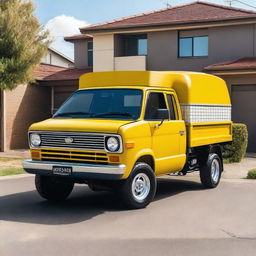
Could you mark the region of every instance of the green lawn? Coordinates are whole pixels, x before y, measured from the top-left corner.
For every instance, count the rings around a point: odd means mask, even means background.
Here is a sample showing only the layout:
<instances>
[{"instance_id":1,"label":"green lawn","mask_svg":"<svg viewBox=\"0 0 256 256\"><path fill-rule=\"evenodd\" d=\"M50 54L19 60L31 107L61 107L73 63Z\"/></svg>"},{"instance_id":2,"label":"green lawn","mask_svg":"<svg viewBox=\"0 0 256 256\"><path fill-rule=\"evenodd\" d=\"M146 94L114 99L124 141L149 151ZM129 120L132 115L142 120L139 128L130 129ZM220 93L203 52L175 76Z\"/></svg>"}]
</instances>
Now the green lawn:
<instances>
[{"instance_id":1,"label":"green lawn","mask_svg":"<svg viewBox=\"0 0 256 256\"><path fill-rule=\"evenodd\" d=\"M19 174L23 174L26 172L21 168L9 168L5 169L0 169L0 176L14 175Z\"/></svg>"},{"instance_id":2,"label":"green lawn","mask_svg":"<svg viewBox=\"0 0 256 256\"><path fill-rule=\"evenodd\" d=\"M249 170L248 173L247 178L250 179L256 179L256 167L255 169Z\"/></svg>"}]
</instances>

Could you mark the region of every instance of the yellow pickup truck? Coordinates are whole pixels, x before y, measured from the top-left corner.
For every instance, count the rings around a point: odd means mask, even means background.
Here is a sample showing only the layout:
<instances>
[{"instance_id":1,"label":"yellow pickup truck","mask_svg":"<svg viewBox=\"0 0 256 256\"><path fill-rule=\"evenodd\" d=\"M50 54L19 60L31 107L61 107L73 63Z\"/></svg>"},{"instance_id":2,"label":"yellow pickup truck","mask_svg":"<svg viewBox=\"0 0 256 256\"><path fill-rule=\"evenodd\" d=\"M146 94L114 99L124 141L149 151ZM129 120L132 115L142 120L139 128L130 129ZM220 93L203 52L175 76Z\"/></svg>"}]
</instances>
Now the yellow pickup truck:
<instances>
[{"instance_id":1,"label":"yellow pickup truck","mask_svg":"<svg viewBox=\"0 0 256 256\"><path fill-rule=\"evenodd\" d=\"M79 88L58 110L50 119L31 125L28 134L31 153L31 160L24 160L23 167L29 173L36 174L35 183L37 190L42 197L48 200L58 201L66 199L72 191L75 183L85 183L93 190L113 189L129 209L146 207L153 199L156 191L156 176L174 173L185 175L190 172L199 170L201 181L206 188L213 188L218 185L223 171L222 150L223 145L232 141L231 107L229 95L225 82L220 78L207 74L191 72L151 71L114 71L89 73L81 76L79 83Z\"/></svg>"}]
</instances>

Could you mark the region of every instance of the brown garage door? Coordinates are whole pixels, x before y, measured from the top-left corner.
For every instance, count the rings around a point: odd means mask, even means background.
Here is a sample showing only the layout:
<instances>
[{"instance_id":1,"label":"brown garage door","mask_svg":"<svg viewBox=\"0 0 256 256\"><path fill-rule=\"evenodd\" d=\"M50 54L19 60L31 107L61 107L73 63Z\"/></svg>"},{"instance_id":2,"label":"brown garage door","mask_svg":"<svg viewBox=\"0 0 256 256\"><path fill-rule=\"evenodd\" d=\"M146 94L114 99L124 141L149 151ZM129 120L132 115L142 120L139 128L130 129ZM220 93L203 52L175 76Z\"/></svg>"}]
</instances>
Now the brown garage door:
<instances>
[{"instance_id":1,"label":"brown garage door","mask_svg":"<svg viewBox=\"0 0 256 256\"><path fill-rule=\"evenodd\" d=\"M64 102L72 93L78 89L76 86L60 86L58 87L54 87L54 92L53 90L54 96L53 101L54 107L53 105L53 110L56 111Z\"/></svg>"},{"instance_id":2,"label":"brown garage door","mask_svg":"<svg viewBox=\"0 0 256 256\"><path fill-rule=\"evenodd\" d=\"M243 123L247 125L249 136L247 152L256 152L256 85L233 85L232 88L232 119L234 122Z\"/></svg>"}]
</instances>

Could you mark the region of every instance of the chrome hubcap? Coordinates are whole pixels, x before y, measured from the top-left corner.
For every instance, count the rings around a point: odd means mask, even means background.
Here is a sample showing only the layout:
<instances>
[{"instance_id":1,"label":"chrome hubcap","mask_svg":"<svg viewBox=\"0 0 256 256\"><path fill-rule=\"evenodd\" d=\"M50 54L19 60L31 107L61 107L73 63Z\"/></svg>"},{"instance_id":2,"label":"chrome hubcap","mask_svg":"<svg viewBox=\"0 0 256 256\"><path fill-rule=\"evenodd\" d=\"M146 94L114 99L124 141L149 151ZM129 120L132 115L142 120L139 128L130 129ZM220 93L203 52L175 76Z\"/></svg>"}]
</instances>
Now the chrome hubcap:
<instances>
[{"instance_id":1,"label":"chrome hubcap","mask_svg":"<svg viewBox=\"0 0 256 256\"><path fill-rule=\"evenodd\" d=\"M220 173L220 165L218 160L216 159L215 158L212 162L211 169L211 174L212 180L215 182L213 183L217 183L219 179Z\"/></svg>"},{"instance_id":2,"label":"chrome hubcap","mask_svg":"<svg viewBox=\"0 0 256 256\"><path fill-rule=\"evenodd\" d=\"M147 175L143 173L138 173L134 178L132 184L132 194L134 198L137 202L142 202L148 195L150 191L150 181Z\"/></svg>"}]
</instances>

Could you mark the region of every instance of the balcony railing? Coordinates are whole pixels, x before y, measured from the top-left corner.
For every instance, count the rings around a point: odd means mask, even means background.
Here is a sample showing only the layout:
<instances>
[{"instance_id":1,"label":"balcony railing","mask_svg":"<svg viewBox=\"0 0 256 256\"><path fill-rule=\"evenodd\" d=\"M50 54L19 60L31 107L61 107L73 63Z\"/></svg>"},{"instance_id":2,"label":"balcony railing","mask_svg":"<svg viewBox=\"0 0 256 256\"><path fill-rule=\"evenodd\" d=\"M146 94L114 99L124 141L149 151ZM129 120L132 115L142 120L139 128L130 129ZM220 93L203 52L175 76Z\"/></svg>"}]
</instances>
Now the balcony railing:
<instances>
[{"instance_id":1,"label":"balcony railing","mask_svg":"<svg viewBox=\"0 0 256 256\"><path fill-rule=\"evenodd\" d=\"M120 57L115 57L114 60L114 70L119 71L145 71L146 69L146 56L124 56Z\"/></svg>"}]
</instances>

